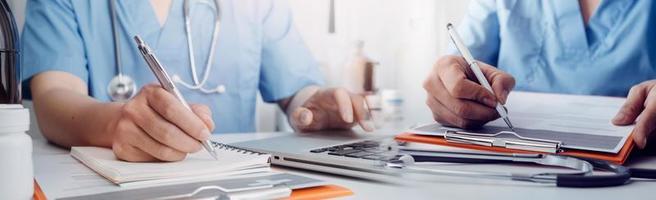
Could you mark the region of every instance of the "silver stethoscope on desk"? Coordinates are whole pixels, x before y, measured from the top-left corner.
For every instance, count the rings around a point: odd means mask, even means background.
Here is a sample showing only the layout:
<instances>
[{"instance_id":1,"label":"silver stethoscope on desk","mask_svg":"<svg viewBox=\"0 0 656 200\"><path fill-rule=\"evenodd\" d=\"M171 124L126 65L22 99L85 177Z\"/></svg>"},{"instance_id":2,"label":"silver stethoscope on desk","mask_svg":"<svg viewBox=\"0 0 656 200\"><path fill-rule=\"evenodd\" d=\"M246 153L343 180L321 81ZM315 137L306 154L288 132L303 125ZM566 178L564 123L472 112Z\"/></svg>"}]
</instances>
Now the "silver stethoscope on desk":
<instances>
[{"instance_id":1,"label":"silver stethoscope on desk","mask_svg":"<svg viewBox=\"0 0 656 200\"><path fill-rule=\"evenodd\" d=\"M539 183L554 184L558 187L604 187L625 185L630 182L631 178L656 179L656 170L650 169L630 168L605 161L547 154L486 153L438 151L401 147L396 147L397 157L388 161L382 161L378 166L385 168L400 176L407 174L434 175L478 178L501 179ZM536 173L520 173L485 171L449 170L426 167L438 163L495 163L536 164L544 166L567 168L576 171L568 173L540 172ZM593 175L594 168L611 173L609 174Z\"/></svg>"},{"instance_id":2,"label":"silver stethoscope on desk","mask_svg":"<svg viewBox=\"0 0 656 200\"><path fill-rule=\"evenodd\" d=\"M224 85L220 84L211 89L204 88L207 82L215 56L217 41L220 28L221 13L219 0L213 0L213 4L211 0L197 0L199 4L205 5L214 8L214 30L212 34L209 54L207 59L204 73L202 79L199 80L196 67L194 51L192 39L191 18L191 9L190 0L184 0L183 10L184 14L185 31L188 49L189 61L193 83L188 83L184 81L177 75L172 76L173 81L191 90L197 90L206 94L223 94L226 90ZM112 78L107 87L108 93L112 101L126 101L135 95L137 91L135 80L123 72L120 55L120 45L118 33L118 29L116 0L110 0L110 8L114 45L115 60L117 72L116 76Z\"/></svg>"}]
</instances>

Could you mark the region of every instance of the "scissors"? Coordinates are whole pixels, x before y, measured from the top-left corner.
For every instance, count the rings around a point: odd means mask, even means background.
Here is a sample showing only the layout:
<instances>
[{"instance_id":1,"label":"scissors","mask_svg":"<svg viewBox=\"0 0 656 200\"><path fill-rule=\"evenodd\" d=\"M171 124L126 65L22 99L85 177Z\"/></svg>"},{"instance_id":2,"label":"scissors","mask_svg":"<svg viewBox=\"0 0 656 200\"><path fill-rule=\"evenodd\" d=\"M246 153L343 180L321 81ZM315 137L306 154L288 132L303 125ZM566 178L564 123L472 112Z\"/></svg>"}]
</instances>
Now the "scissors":
<instances>
[{"instance_id":1,"label":"scissors","mask_svg":"<svg viewBox=\"0 0 656 200\"><path fill-rule=\"evenodd\" d=\"M651 169L631 168L605 161L592 159L588 159L549 154L488 153L468 152L459 152L439 151L398 147L398 156L394 159L387 161L382 161L381 165L388 169L401 173L410 173L467 177L480 178L502 179L537 183L554 184L558 187L566 187L585 188L619 186L630 183L631 178L656 179L656 169ZM437 169L424 167L417 164L444 163L515 163L536 164L544 166L562 167L575 170L575 172L561 173L546 172L532 173L521 173L453 170ZM592 173L594 169L610 172L610 174L599 175Z\"/></svg>"}]
</instances>

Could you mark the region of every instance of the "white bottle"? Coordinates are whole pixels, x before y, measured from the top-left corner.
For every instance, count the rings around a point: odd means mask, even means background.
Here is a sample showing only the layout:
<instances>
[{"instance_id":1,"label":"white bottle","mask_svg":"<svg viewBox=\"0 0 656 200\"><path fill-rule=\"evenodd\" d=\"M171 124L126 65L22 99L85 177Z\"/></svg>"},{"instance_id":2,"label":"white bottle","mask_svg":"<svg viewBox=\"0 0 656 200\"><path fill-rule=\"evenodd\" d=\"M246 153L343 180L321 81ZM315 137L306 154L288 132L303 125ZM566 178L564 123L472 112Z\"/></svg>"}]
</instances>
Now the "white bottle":
<instances>
[{"instance_id":1,"label":"white bottle","mask_svg":"<svg viewBox=\"0 0 656 200\"><path fill-rule=\"evenodd\" d=\"M33 195L34 184L32 154L32 141L30 136L25 133L29 128L29 122L30 122L28 109L23 108L21 104L0 104L0 199L14 200L27 199L31 199Z\"/></svg>"},{"instance_id":2,"label":"white bottle","mask_svg":"<svg viewBox=\"0 0 656 200\"><path fill-rule=\"evenodd\" d=\"M382 112L384 116L385 122L395 128L401 128L404 119L403 116L403 97L399 91L392 89L383 89L381 96L381 106Z\"/></svg>"}]
</instances>

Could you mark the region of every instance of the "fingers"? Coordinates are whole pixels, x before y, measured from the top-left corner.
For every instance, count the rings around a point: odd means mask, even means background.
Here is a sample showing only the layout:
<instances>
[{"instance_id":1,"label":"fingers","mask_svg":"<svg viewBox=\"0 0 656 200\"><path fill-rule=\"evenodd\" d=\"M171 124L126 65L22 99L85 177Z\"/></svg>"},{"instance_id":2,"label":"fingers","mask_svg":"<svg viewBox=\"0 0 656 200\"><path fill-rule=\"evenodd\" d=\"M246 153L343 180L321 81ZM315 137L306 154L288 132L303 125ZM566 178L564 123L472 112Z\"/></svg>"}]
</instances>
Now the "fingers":
<instances>
[{"instance_id":1,"label":"fingers","mask_svg":"<svg viewBox=\"0 0 656 200\"><path fill-rule=\"evenodd\" d=\"M340 115L342 120L347 123L353 123L354 119L353 114L353 107L350 95L349 94L346 90L342 89L335 89L333 95L334 93L334 98L338 108L338 111Z\"/></svg>"},{"instance_id":2,"label":"fingers","mask_svg":"<svg viewBox=\"0 0 656 200\"><path fill-rule=\"evenodd\" d=\"M373 127L367 123L369 112L366 102L362 96L350 93L344 89L338 88L333 89L327 89L319 91L300 107L293 111L290 117L290 122L297 131L306 132L316 131L326 129L347 129L351 128L357 123L366 131L373 131Z\"/></svg>"},{"instance_id":3,"label":"fingers","mask_svg":"<svg viewBox=\"0 0 656 200\"><path fill-rule=\"evenodd\" d=\"M649 137L656 129L656 81L647 81L631 88L626 101L612 120L613 124L618 125L628 125L636 122L636 123L633 133L633 137L634 141L639 148L645 148Z\"/></svg>"},{"instance_id":4,"label":"fingers","mask_svg":"<svg viewBox=\"0 0 656 200\"><path fill-rule=\"evenodd\" d=\"M119 122L118 134L116 140L121 141L113 143L113 150L119 159L136 162L147 161L153 161L152 158L164 161L178 161L184 159L187 154L162 144L152 138L131 121L125 120ZM148 156L144 155L144 153L150 155Z\"/></svg>"},{"instance_id":5,"label":"fingers","mask_svg":"<svg viewBox=\"0 0 656 200\"><path fill-rule=\"evenodd\" d=\"M319 123L313 123L316 121L313 112L309 109L305 107L298 107L292 114L291 120L292 124L292 126L296 128L297 130L302 132L311 131L317 131L321 129L322 128Z\"/></svg>"},{"instance_id":6,"label":"fingers","mask_svg":"<svg viewBox=\"0 0 656 200\"><path fill-rule=\"evenodd\" d=\"M450 95L445 91L447 90L442 83L438 77L434 79L429 79L424 85L429 97L433 98L446 108L440 109L439 112L433 111L436 114L452 114L460 120L465 120L488 121L496 119L498 115L494 108L474 102L475 101L465 100L459 99ZM450 113L443 113L445 109ZM453 122L457 120L455 119L450 121Z\"/></svg>"},{"instance_id":7,"label":"fingers","mask_svg":"<svg viewBox=\"0 0 656 200\"><path fill-rule=\"evenodd\" d=\"M646 98L647 100L647 87L643 85L638 85L633 87L632 87L630 91L624 104L613 119L612 122L617 125L628 125L634 123L639 114L643 111Z\"/></svg>"},{"instance_id":8,"label":"fingers","mask_svg":"<svg viewBox=\"0 0 656 200\"><path fill-rule=\"evenodd\" d=\"M186 133L194 138L198 140L207 140L211 134L208 128L203 121L195 113L188 109L173 95L166 91L160 87L157 86L153 87L144 87L144 91L148 93L147 95L148 105L166 120L176 125Z\"/></svg>"},{"instance_id":9,"label":"fingers","mask_svg":"<svg viewBox=\"0 0 656 200\"><path fill-rule=\"evenodd\" d=\"M373 131L373 127L368 124L368 119L370 114L369 107L366 101L361 95L351 94L350 96L352 106L353 105L352 109L354 110L355 118L357 122L363 129L364 130L368 132Z\"/></svg>"},{"instance_id":10,"label":"fingers","mask_svg":"<svg viewBox=\"0 0 656 200\"><path fill-rule=\"evenodd\" d=\"M203 120L203 121L210 131L213 131L215 128L215 124L212 117L212 113L210 108L208 106L200 104L192 104L190 106L193 112Z\"/></svg>"},{"instance_id":11,"label":"fingers","mask_svg":"<svg viewBox=\"0 0 656 200\"><path fill-rule=\"evenodd\" d=\"M179 161L184 159L187 154L183 152L174 149L168 146L162 144L156 141L143 131L139 131L132 134L133 138L128 141L131 141L131 146L135 147L157 159L163 161Z\"/></svg>"},{"instance_id":12,"label":"fingers","mask_svg":"<svg viewBox=\"0 0 656 200\"><path fill-rule=\"evenodd\" d=\"M466 119L458 116L454 113L449 110L448 108L432 97L429 96L426 103L433 112L433 117L435 121L439 123L444 125L458 127L467 129L472 128L478 127L486 123L486 120L476 120Z\"/></svg>"},{"instance_id":13,"label":"fingers","mask_svg":"<svg viewBox=\"0 0 656 200\"><path fill-rule=\"evenodd\" d=\"M209 129L214 127L209 108L201 105L195 105L189 110L183 104L172 95L157 85L146 85L138 95L123 105L121 118L116 122L115 129L116 133L112 147L116 156L123 160L136 162L160 160L165 161L178 161L184 159L188 153L197 152L203 148L198 141L206 133L209 138Z\"/></svg>"},{"instance_id":14,"label":"fingers","mask_svg":"<svg viewBox=\"0 0 656 200\"><path fill-rule=\"evenodd\" d=\"M438 67L437 74L447 92L453 97L468 100L474 100L490 107L496 106L496 97L489 91L479 84L467 78L468 65L465 63L461 63L462 58L453 58L449 60L438 62Z\"/></svg>"},{"instance_id":15,"label":"fingers","mask_svg":"<svg viewBox=\"0 0 656 200\"><path fill-rule=\"evenodd\" d=\"M634 140L638 146L638 147L642 148L646 147L649 136L653 133L656 128L656 89L651 88L647 95L647 96L644 102L639 104L644 105L644 109L641 114L639 114L638 120L635 127L634 132Z\"/></svg>"},{"instance_id":16,"label":"fingers","mask_svg":"<svg viewBox=\"0 0 656 200\"><path fill-rule=\"evenodd\" d=\"M511 75L500 70L490 65L481 62L477 62L483 73L490 83L496 97L502 104L506 103L509 92L514 88L515 84L515 79Z\"/></svg>"},{"instance_id":17,"label":"fingers","mask_svg":"<svg viewBox=\"0 0 656 200\"><path fill-rule=\"evenodd\" d=\"M188 154L174 149L168 146L162 144L156 141L152 138L142 131L140 134L136 134L135 137L136 138L132 144L135 147L159 160L164 161L178 161L183 160L186 156Z\"/></svg>"},{"instance_id":18,"label":"fingers","mask_svg":"<svg viewBox=\"0 0 656 200\"><path fill-rule=\"evenodd\" d=\"M497 103L497 99L503 103L506 101L508 92L514 87L514 79L509 75L491 66L479 62L479 66L495 91L500 95L495 96L488 90L474 81L475 77L462 57L456 56L443 56L435 65L431 73L424 83L424 88L428 95L427 104L433 113L435 120L441 123L455 126L463 128L472 128L498 118L498 114L495 109Z\"/></svg>"},{"instance_id":19,"label":"fingers","mask_svg":"<svg viewBox=\"0 0 656 200\"><path fill-rule=\"evenodd\" d=\"M128 103L124 108L124 113L128 118L132 120L151 137L163 144L182 152L186 152L190 153L199 151L201 147L200 143L195 139L190 136L176 126L164 119L148 106L134 106L135 104Z\"/></svg>"},{"instance_id":20,"label":"fingers","mask_svg":"<svg viewBox=\"0 0 656 200\"><path fill-rule=\"evenodd\" d=\"M112 149L118 159L130 162L140 162L157 161L158 159L146 153L141 150L130 145L126 145L118 143L115 143L112 145Z\"/></svg>"}]
</instances>

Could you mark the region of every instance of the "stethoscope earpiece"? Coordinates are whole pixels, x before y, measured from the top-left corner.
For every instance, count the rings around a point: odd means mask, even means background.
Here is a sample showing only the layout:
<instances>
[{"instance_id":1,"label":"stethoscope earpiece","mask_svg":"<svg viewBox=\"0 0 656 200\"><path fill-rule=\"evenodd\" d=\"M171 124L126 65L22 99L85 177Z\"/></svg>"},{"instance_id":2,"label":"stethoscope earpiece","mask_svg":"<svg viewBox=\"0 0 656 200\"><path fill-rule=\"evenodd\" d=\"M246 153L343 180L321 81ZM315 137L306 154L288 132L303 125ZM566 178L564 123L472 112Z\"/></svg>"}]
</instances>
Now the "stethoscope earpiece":
<instances>
[{"instance_id":1,"label":"stethoscope earpiece","mask_svg":"<svg viewBox=\"0 0 656 200\"><path fill-rule=\"evenodd\" d=\"M174 81L173 82L181 85L185 87L186 88L193 90L197 90L205 94L211 94L213 93L222 94L226 92L226 88L225 85L221 84L217 85L214 89L206 89L201 86L203 86L205 82L203 82L203 84L192 85L181 80L181 78L176 74L175 74L170 78Z\"/></svg>"},{"instance_id":2,"label":"stethoscope earpiece","mask_svg":"<svg viewBox=\"0 0 656 200\"><path fill-rule=\"evenodd\" d=\"M215 90L216 92L221 94L226 92L226 88L225 86L221 84L222 85L218 85Z\"/></svg>"}]
</instances>

